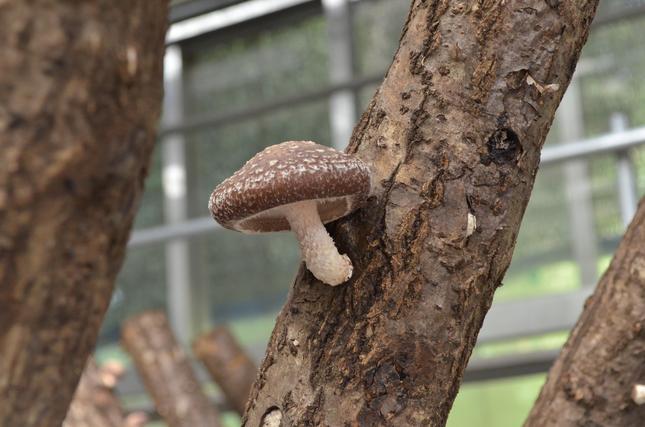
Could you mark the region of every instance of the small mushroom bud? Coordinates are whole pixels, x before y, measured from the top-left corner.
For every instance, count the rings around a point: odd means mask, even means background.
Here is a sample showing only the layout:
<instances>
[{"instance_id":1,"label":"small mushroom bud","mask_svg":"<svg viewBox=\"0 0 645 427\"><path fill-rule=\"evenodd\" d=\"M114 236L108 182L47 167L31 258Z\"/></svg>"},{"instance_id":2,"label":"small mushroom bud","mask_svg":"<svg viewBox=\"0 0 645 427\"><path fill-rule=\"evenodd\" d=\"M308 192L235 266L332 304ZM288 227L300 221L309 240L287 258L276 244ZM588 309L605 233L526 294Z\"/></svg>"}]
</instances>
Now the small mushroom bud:
<instances>
[{"instance_id":1,"label":"small mushroom bud","mask_svg":"<svg viewBox=\"0 0 645 427\"><path fill-rule=\"evenodd\" d=\"M370 194L370 169L360 160L331 148L308 141L291 141L269 147L252 158L239 170L215 188L210 198L209 208L215 220L227 228L247 233L292 230L296 234L307 268L321 281L333 286L343 283L352 276L353 266L348 256L340 254L323 224L330 222L349 214L359 207Z\"/></svg>"},{"instance_id":2,"label":"small mushroom bud","mask_svg":"<svg viewBox=\"0 0 645 427\"><path fill-rule=\"evenodd\" d=\"M631 395L632 399L637 405L641 405L645 404L645 385L641 384L635 384L632 389L632 391Z\"/></svg>"}]
</instances>

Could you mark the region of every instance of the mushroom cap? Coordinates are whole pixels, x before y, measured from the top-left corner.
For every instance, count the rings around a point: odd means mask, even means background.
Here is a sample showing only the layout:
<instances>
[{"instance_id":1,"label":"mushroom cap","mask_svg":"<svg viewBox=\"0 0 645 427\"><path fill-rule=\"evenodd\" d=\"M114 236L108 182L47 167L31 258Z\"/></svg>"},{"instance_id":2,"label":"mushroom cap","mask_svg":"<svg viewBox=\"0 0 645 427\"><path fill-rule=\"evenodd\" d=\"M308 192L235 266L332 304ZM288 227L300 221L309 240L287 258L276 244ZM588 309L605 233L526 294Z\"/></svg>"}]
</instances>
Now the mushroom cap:
<instances>
[{"instance_id":1,"label":"mushroom cap","mask_svg":"<svg viewBox=\"0 0 645 427\"><path fill-rule=\"evenodd\" d=\"M330 222L348 214L360 206L370 192L370 171L366 164L358 159L329 147L323 146L310 141L290 141L268 147L246 162L243 167L216 187L209 200L209 209L214 219L226 228L249 233L290 230L290 226L283 212L291 205L304 201L316 200L319 214L323 223Z\"/></svg>"}]
</instances>

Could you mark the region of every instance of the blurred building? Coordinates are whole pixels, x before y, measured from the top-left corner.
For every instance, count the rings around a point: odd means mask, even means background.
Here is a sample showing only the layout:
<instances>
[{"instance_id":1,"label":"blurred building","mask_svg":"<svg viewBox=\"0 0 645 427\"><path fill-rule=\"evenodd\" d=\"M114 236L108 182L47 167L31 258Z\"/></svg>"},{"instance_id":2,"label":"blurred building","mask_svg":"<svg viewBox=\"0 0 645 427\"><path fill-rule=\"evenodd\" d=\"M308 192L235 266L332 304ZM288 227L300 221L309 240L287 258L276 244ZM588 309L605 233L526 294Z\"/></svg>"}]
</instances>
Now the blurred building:
<instances>
[{"instance_id":1,"label":"blurred building","mask_svg":"<svg viewBox=\"0 0 645 427\"><path fill-rule=\"evenodd\" d=\"M341 148L347 143L352 127L373 94L393 56L411 0L186 0L173 2L166 60L164 115L160 126L159 139L128 253L98 346L99 358L119 355L118 337L121 320L148 307L166 309L177 333L184 343L215 324L228 323L257 358L261 357L276 315L284 301L300 260L297 245L291 234L248 236L218 228L208 215L207 202L211 189L262 148L285 140L310 139ZM499 427L520 425L538 391L547 368L580 312L583 302L606 267L638 200L645 192L645 50L642 38L645 25L645 0L615 0L602 2L572 83L560 107L543 154L543 161L520 233L513 261L487 319L449 424L453 427L478 425Z\"/></svg>"}]
</instances>

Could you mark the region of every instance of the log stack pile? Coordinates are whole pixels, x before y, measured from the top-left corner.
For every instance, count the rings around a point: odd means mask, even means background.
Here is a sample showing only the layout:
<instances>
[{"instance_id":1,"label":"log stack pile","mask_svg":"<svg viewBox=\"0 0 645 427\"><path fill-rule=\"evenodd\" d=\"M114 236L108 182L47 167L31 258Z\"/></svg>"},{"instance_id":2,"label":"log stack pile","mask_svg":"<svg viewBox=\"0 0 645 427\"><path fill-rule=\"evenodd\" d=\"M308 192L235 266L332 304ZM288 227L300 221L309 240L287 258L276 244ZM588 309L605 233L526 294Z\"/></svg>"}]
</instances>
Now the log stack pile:
<instances>
[{"instance_id":1,"label":"log stack pile","mask_svg":"<svg viewBox=\"0 0 645 427\"><path fill-rule=\"evenodd\" d=\"M216 404L205 393L191 363L191 359L175 338L165 313L158 311L147 311L126 320L122 330L122 344L132 358L134 366L154 404L156 413L171 427L221 427L220 414ZM99 367L92 358L85 369L63 427L141 427L149 420L145 412L140 411L129 414L125 413L115 392L118 380L124 373L123 366L115 362L107 363ZM219 326L200 336L193 342L193 351L197 359L201 361L212 378L219 386L226 400L227 407L241 415L257 371L256 366L226 326Z\"/></svg>"}]
</instances>

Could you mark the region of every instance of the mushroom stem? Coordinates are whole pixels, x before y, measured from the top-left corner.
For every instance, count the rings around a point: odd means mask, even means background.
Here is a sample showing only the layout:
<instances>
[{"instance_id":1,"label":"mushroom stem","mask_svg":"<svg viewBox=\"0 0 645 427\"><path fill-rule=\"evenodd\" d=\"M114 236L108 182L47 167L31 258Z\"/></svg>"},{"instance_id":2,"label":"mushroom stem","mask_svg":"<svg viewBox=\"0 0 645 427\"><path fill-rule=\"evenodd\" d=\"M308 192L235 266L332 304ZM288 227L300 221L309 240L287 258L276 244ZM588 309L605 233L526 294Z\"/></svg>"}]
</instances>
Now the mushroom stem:
<instances>
[{"instance_id":1,"label":"mushroom stem","mask_svg":"<svg viewBox=\"0 0 645 427\"><path fill-rule=\"evenodd\" d=\"M320 219L317 207L316 201L304 201L289 205L284 211L285 216L296 235L300 245L301 251L307 267L313 274L317 278L324 283L335 286L345 282L351 277L353 269L352 264L348 256L339 254L333 240L326 230Z\"/></svg>"}]
</instances>

